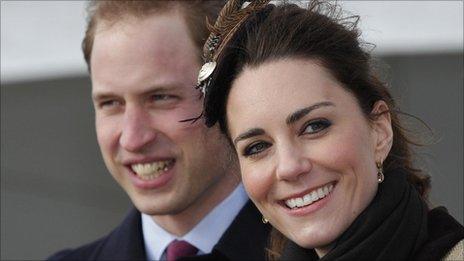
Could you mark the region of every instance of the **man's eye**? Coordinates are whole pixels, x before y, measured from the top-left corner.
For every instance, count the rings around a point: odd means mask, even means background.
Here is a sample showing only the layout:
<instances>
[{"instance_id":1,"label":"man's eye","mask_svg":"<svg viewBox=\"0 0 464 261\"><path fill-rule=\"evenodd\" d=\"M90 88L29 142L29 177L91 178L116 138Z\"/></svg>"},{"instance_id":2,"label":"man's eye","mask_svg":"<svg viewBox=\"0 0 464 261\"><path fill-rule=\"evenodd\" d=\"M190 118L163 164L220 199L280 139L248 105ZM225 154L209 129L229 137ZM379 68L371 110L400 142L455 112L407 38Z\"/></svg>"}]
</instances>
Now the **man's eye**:
<instances>
[{"instance_id":1,"label":"man's eye","mask_svg":"<svg viewBox=\"0 0 464 261\"><path fill-rule=\"evenodd\" d=\"M175 98L175 96L166 94L154 94L156 95L152 95L151 98L152 101L167 101Z\"/></svg>"},{"instance_id":2,"label":"man's eye","mask_svg":"<svg viewBox=\"0 0 464 261\"><path fill-rule=\"evenodd\" d=\"M99 103L99 107L104 109L108 109L113 108L117 106L121 105L121 102L120 102L116 100L105 100L107 101L103 101Z\"/></svg>"},{"instance_id":3,"label":"man's eye","mask_svg":"<svg viewBox=\"0 0 464 261\"><path fill-rule=\"evenodd\" d=\"M317 120L313 120L307 123L303 128L301 134L314 134L319 132L327 128L331 125L331 122L325 119L319 119Z\"/></svg>"},{"instance_id":4,"label":"man's eye","mask_svg":"<svg viewBox=\"0 0 464 261\"><path fill-rule=\"evenodd\" d=\"M262 152L268 148L271 147L271 144L266 142L256 142L246 147L243 153L244 156L252 156Z\"/></svg>"}]
</instances>

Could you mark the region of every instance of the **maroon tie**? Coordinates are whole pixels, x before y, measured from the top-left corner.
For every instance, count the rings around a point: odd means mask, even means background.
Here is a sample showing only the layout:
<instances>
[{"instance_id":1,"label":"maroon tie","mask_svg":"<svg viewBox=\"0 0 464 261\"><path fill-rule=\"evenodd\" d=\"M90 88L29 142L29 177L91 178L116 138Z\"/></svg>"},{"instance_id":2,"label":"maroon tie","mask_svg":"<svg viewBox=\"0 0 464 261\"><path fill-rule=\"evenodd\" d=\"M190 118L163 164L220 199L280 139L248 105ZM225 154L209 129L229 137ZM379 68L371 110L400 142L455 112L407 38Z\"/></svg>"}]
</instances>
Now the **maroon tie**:
<instances>
[{"instance_id":1,"label":"maroon tie","mask_svg":"<svg viewBox=\"0 0 464 261\"><path fill-rule=\"evenodd\" d=\"M198 249L194 246L185 241L174 240L168 245L167 250L167 261L174 261L181 257L191 256L195 255L198 251Z\"/></svg>"}]
</instances>

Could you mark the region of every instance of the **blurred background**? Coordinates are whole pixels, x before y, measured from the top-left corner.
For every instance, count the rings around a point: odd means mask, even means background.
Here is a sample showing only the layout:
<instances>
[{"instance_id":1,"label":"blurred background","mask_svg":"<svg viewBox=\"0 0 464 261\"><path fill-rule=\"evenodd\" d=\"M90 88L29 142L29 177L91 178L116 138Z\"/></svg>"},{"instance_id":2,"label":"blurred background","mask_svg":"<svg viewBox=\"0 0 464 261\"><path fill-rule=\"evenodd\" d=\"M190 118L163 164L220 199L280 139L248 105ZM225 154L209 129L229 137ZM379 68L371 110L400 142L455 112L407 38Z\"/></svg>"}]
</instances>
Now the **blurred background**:
<instances>
[{"instance_id":1,"label":"blurred background","mask_svg":"<svg viewBox=\"0 0 464 261\"><path fill-rule=\"evenodd\" d=\"M85 28L85 1L1 1L1 250L1 260L41 260L61 248L77 246L95 239L107 233L120 222L130 206L130 200L111 178L104 165L96 142L92 104L90 99L91 85L80 47ZM361 15L360 27L365 41L377 44L372 53L378 58L384 75L403 110L424 120L433 129L434 137L425 139L431 144L417 152L417 164L432 176L433 187L430 200L433 205L444 205L463 224L463 1L340 1L347 11ZM423 129L419 135L428 134Z\"/></svg>"}]
</instances>

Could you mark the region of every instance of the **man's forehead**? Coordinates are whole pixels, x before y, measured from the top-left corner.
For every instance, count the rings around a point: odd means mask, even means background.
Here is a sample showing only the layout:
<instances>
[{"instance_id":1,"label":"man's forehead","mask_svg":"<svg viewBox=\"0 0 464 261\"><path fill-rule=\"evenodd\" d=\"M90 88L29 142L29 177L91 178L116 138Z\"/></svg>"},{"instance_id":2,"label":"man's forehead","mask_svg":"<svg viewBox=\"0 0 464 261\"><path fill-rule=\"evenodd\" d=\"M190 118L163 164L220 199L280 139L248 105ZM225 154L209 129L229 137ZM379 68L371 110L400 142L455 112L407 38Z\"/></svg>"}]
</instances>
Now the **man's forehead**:
<instances>
[{"instance_id":1,"label":"man's forehead","mask_svg":"<svg viewBox=\"0 0 464 261\"><path fill-rule=\"evenodd\" d=\"M180 40L185 41L193 41L190 36L187 24L184 18L177 12L167 12L163 13L155 13L151 15L140 17L127 16L113 22L111 21L100 21L97 25L95 32L95 38L107 38L114 34L124 34L132 36L136 36L140 40L142 35L146 35L145 40L151 39L155 39L161 42L166 41L171 41L171 44L177 44Z\"/></svg>"},{"instance_id":2,"label":"man's forehead","mask_svg":"<svg viewBox=\"0 0 464 261\"><path fill-rule=\"evenodd\" d=\"M136 81L145 80L155 81L148 78L156 78L156 85L162 85L168 81L170 85L175 80L191 82L198 72L199 66L198 51L187 31L185 21L175 14L166 14L168 15L156 16L115 24L107 28L103 27L96 34L91 61L92 75L92 81L102 85L108 85L121 84L126 86ZM128 82L126 84L119 81Z\"/></svg>"}]
</instances>

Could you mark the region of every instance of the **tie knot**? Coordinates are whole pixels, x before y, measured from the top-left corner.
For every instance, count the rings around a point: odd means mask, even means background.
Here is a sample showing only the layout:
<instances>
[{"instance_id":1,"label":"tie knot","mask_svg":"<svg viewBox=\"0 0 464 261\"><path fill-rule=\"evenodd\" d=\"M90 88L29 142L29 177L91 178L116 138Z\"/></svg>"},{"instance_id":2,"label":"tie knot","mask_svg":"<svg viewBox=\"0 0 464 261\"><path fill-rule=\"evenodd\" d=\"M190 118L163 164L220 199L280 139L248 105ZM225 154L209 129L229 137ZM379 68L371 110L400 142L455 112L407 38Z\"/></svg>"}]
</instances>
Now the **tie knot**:
<instances>
[{"instance_id":1,"label":"tie knot","mask_svg":"<svg viewBox=\"0 0 464 261\"><path fill-rule=\"evenodd\" d=\"M174 261L181 257L191 256L195 255L198 251L198 249L197 248L186 241L173 240L168 246L167 249L167 261Z\"/></svg>"}]
</instances>

